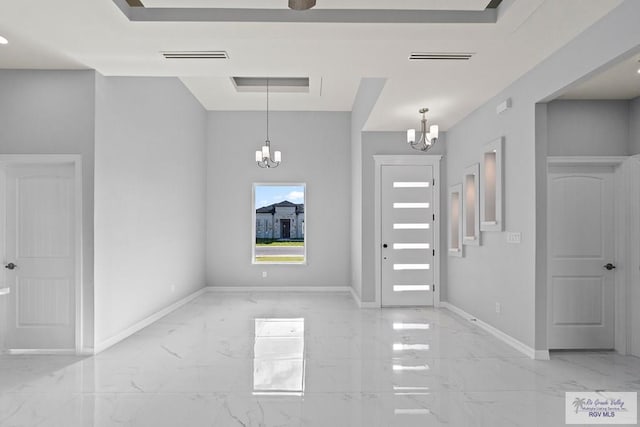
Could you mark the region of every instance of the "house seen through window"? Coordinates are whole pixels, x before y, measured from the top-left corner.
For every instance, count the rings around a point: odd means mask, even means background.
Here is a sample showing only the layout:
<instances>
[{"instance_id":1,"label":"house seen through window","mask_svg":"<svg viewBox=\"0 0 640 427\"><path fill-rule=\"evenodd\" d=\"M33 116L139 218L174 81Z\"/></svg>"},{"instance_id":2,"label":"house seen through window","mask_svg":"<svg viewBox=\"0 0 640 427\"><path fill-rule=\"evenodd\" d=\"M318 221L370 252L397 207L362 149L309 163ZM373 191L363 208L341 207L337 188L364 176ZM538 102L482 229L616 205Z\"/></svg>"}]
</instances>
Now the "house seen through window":
<instances>
[{"instance_id":1,"label":"house seen through window","mask_svg":"<svg viewBox=\"0 0 640 427\"><path fill-rule=\"evenodd\" d=\"M253 263L299 264L306 262L305 223L305 184L254 184L254 220Z\"/></svg>"}]
</instances>

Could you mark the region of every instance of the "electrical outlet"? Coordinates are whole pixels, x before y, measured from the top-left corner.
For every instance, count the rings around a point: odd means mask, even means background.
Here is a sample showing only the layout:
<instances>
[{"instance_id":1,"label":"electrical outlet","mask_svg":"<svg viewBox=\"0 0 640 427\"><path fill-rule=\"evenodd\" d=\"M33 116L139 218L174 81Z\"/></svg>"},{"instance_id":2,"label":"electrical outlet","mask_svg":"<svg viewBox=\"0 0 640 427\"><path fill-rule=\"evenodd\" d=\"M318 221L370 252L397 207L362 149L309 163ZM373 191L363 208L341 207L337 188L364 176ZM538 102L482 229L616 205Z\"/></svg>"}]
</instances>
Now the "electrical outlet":
<instances>
[{"instance_id":1,"label":"electrical outlet","mask_svg":"<svg viewBox=\"0 0 640 427\"><path fill-rule=\"evenodd\" d=\"M516 244L520 244L521 242L521 233L519 232L508 232L507 235L507 242L509 243Z\"/></svg>"},{"instance_id":2,"label":"electrical outlet","mask_svg":"<svg viewBox=\"0 0 640 427\"><path fill-rule=\"evenodd\" d=\"M262 273L262 278L267 278L267 273L268 272L264 271Z\"/></svg>"},{"instance_id":3,"label":"electrical outlet","mask_svg":"<svg viewBox=\"0 0 640 427\"><path fill-rule=\"evenodd\" d=\"M501 304L498 302L496 302L495 305L495 312L498 314L502 313L501 312Z\"/></svg>"}]
</instances>

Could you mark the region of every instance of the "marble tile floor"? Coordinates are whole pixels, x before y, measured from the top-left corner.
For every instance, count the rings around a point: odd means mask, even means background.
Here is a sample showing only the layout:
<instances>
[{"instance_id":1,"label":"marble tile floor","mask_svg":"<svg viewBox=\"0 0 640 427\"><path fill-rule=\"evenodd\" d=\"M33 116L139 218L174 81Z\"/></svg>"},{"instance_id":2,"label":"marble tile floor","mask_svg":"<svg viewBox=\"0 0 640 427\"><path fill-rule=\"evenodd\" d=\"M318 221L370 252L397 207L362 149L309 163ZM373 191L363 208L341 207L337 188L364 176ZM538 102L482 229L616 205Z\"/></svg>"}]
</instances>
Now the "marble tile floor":
<instances>
[{"instance_id":1,"label":"marble tile floor","mask_svg":"<svg viewBox=\"0 0 640 427\"><path fill-rule=\"evenodd\" d=\"M604 352L571 352L554 354L551 361L533 361L469 322L443 309L403 309L359 310L347 294L293 293L207 293L124 341L94 357L0 356L0 427L26 426L93 427L120 426L186 427L195 426L319 426L323 427L396 426L564 426L565 391L640 391L640 359Z\"/></svg>"}]
</instances>

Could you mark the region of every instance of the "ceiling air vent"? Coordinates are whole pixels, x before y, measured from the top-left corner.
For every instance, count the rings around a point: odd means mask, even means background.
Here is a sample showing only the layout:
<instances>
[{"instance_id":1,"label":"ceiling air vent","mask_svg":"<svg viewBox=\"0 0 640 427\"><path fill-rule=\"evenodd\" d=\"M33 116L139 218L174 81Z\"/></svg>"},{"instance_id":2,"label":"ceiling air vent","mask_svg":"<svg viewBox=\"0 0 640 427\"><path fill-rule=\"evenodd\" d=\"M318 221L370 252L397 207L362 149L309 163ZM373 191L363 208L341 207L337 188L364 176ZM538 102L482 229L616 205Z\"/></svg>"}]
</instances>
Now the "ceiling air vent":
<instances>
[{"instance_id":1,"label":"ceiling air vent","mask_svg":"<svg viewBox=\"0 0 640 427\"><path fill-rule=\"evenodd\" d=\"M440 53L432 52L412 52L410 56L409 55L409 60L469 60L475 53L448 53L438 52Z\"/></svg>"},{"instance_id":2,"label":"ceiling air vent","mask_svg":"<svg viewBox=\"0 0 640 427\"><path fill-rule=\"evenodd\" d=\"M165 51L161 54L167 59L229 59L227 52L223 51Z\"/></svg>"}]
</instances>

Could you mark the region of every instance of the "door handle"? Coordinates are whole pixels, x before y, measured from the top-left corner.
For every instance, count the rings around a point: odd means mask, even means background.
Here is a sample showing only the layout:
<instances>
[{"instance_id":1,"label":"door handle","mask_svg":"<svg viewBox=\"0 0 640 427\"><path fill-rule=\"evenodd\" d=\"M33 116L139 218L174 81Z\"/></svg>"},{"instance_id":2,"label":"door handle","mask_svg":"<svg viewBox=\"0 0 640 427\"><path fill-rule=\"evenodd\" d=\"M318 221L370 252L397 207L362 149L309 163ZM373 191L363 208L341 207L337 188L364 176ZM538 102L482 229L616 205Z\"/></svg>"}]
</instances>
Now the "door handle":
<instances>
[{"instance_id":1,"label":"door handle","mask_svg":"<svg viewBox=\"0 0 640 427\"><path fill-rule=\"evenodd\" d=\"M389 246L386 244L387 243L383 244L383 248L387 248Z\"/></svg>"},{"instance_id":2,"label":"door handle","mask_svg":"<svg viewBox=\"0 0 640 427\"><path fill-rule=\"evenodd\" d=\"M17 265L13 263L7 263L9 264L5 265L5 268L11 270L15 270L13 269L17 268Z\"/></svg>"},{"instance_id":3,"label":"door handle","mask_svg":"<svg viewBox=\"0 0 640 427\"><path fill-rule=\"evenodd\" d=\"M603 266L606 270L612 270L616 268L616 266L611 263L609 263Z\"/></svg>"}]
</instances>

